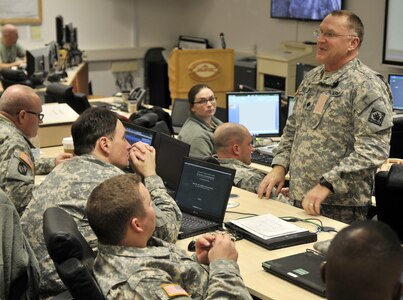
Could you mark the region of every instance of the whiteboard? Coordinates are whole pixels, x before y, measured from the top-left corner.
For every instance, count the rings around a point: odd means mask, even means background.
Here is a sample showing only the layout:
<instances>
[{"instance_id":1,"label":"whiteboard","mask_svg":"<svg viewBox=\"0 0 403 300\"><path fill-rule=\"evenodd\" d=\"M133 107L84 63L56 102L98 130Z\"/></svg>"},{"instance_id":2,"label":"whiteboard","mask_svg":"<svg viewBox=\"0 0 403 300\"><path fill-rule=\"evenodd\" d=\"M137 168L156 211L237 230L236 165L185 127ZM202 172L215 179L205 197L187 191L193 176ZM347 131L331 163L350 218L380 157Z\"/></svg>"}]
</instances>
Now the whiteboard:
<instances>
[{"instance_id":1,"label":"whiteboard","mask_svg":"<svg viewBox=\"0 0 403 300\"><path fill-rule=\"evenodd\" d=\"M42 21L42 0L0 0L0 23L4 24L8 23L15 24L40 24Z\"/></svg>"}]
</instances>

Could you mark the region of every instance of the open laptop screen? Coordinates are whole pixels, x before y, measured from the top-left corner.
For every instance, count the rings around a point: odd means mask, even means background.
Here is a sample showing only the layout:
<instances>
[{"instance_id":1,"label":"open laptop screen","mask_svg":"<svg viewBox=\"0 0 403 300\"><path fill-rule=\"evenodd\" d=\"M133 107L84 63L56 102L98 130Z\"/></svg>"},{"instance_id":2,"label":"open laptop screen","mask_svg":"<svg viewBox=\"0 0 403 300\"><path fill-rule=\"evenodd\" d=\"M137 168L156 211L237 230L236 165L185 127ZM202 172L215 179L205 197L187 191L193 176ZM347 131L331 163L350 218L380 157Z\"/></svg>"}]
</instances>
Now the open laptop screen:
<instances>
[{"instance_id":1,"label":"open laptop screen","mask_svg":"<svg viewBox=\"0 0 403 300\"><path fill-rule=\"evenodd\" d=\"M156 170L157 174L161 177L164 182L165 186L172 190L176 190L180 179L184 157L189 155L190 145L182 141L176 139L168 135L159 132L158 145L155 146L156 150Z\"/></svg>"},{"instance_id":2,"label":"open laptop screen","mask_svg":"<svg viewBox=\"0 0 403 300\"><path fill-rule=\"evenodd\" d=\"M126 130L125 135L126 138L129 143L132 144L140 141L145 143L149 145L154 145L155 132L149 129L130 123L126 122L122 122Z\"/></svg>"},{"instance_id":3,"label":"open laptop screen","mask_svg":"<svg viewBox=\"0 0 403 300\"><path fill-rule=\"evenodd\" d=\"M235 170L199 160L186 157L184 161L183 166L180 183L176 195L176 201L181 211L200 216L216 222L222 222L227 205L235 174Z\"/></svg>"}]
</instances>

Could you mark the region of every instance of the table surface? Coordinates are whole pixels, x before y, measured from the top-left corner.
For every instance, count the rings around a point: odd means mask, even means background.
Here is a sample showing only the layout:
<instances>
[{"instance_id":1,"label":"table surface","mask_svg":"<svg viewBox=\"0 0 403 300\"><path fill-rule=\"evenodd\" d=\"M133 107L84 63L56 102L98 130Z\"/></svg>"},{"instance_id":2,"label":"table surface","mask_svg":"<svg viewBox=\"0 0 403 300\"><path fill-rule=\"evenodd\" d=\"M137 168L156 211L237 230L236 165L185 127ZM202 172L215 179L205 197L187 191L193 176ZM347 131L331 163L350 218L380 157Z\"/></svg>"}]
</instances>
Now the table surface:
<instances>
[{"instance_id":1,"label":"table surface","mask_svg":"<svg viewBox=\"0 0 403 300\"><path fill-rule=\"evenodd\" d=\"M275 250L268 250L247 240L240 240L236 242L236 247L239 253L238 261L243 279L250 292L254 295L262 299L295 300L306 300L323 299L323 298L270 274L264 271L261 265L263 261L270 260L298 253L303 252L308 248L313 249L313 243L304 244ZM231 198L231 201L235 201L241 204L237 207L228 209L225 216L225 221L241 218L246 216L237 213L263 214L270 213L278 217L291 216L301 218L306 218L311 217L302 210L277 201L264 199L259 199L256 194L234 187L231 192L239 197ZM321 216L316 217L322 221L324 226L334 227L337 231L346 226L346 224ZM50 157L55 156L63 151L63 146L57 147L41 148L41 157ZM333 238L335 233L319 232L317 241L321 241ZM178 240L177 245L186 250L189 242L197 237ZM316 229L314 225L302 222L297 222L296 225L303 227L311 231ZM45 176L36 176L36 183L40 183Z\"/></svg>"}]
</instances>

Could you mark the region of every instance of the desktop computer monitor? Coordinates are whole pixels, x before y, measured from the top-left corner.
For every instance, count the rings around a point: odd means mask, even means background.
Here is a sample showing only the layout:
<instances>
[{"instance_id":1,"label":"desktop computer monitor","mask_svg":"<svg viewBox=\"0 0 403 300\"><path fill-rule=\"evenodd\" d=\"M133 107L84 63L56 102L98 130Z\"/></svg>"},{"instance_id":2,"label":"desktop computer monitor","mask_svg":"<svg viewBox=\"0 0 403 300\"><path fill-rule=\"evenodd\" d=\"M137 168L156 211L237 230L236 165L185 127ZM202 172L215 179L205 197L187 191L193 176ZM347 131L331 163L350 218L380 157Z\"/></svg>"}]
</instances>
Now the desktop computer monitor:
<instances>
[{"instance_id":1,"label":"desktop computer monitor","mask_svg":"<svg viewBox=\"0 0 403 300\"><path fill-rule=\"evenodd\" d=\"M27 66L26 71L27 69L27 77L34 83L32 84L38 85L42 84L45 80L50 70L49 57L50 54L48 46L36 49L26 51Z\"/></svg>"},{"instance_id":2,"label":"desktop computer monitor","mask_svg":"<svg viewBox=\"0 0 403 300\"><path fill-rule=\"evenodd\" d=\"M392 92L393 100L393 109L396 111L402 112L403 114L403 74L389 74L388 79L389 84Z\"/></svg>"},{"instance_id":3,"label":"desktop computer monitor","mask_svg":"<svg viewBox=\"0 0 403 300\"><path fill-rule=\"evenodd\" d=\"M308 64L301 63L297 63L296 68L296 81L295 90L298 90L298 88L305 76L308 72L316 67L316 66Z\"/></svg>"},{"instance_id":4,"label":"desktop computer monitor","mask_svg":"<svg viewBox=\"0 0 403 300\"><path fill-rule=\"evenodd\" d=\"M251 135L259 137L279 137L281 134L281 92L227 92L226 95L228 122L241 124L248 128Z\"/></svg>"}]
</instances>

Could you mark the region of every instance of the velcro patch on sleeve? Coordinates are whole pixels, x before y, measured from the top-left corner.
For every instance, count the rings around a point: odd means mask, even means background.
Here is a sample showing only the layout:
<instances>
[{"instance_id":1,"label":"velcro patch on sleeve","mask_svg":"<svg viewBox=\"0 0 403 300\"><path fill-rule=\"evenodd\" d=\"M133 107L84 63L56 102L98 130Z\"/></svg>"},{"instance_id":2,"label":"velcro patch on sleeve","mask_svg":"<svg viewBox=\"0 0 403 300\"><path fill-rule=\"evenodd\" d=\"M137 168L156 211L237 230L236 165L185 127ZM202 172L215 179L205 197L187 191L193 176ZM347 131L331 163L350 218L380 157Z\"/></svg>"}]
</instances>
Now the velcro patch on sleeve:
<instances>
[{"instance_id":1,"label":"velcro patch on sleeve","mask_svg":"<svg viewBox=\"0 0 403 300\"><path fill-rule=\"evenodd\" d=\"M368 121L379 126L382 126L383 121L385 117L385 113L379 110L372 108L371 112L369 115Z\"/></svg>"},{"instance_id":2,"label":"velcro patch on sleeve","mask_svg":"<svg viewBox=\"0 0 403 300\"><path fill-rule=\"evenodd\" d=\"M166 293L169 297L184 296L185 296L189 297L188 293L178 284L164 284L163 283L162 288Z\"/></svg>"},{"instance_id":3,"label":"velcro patch on sleeve","mask_svg":"<svg viewBox=\"0 0 403 300\"><path fill-rule=\"evenodd\" d=\"M19 156L19 159L24 162L27 166L29 166L32 171L34 169L34 165L28 154L24 152L21 152Z\"/></svg>"}]
</instances>

